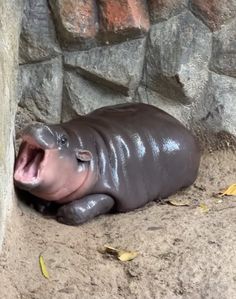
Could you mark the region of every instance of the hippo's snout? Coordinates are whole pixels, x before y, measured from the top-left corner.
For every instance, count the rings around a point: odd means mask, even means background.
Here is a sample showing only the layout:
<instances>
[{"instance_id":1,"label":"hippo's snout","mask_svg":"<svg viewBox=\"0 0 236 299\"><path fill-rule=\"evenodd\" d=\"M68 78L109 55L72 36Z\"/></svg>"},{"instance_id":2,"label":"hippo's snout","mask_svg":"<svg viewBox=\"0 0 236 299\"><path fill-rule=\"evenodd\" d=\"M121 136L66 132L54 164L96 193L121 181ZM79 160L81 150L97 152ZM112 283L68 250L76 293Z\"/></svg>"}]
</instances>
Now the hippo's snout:
<instances>
[{"instance_id":1,"label":"hippo's snout","mask_svg":"<svg viewBox=\"0 0 236 299\"><path fill-rule=\"evenodd\" d=\"M38 123L27 127L21 132L19 137L23 138L22 139L15 165L14 178L15 183L19 188L30 191L32 189L36 187L39 183L40 176L39 175L42 169L45 162L46 152L51 149L55 148L56 144L55 137L52 131L47 125Z\"/></svg>"},{"instance_id":2,"label":"hippo's snout","mask_svg":"<svg viewBox=\"0 0 236 299\"><path fill-rule=\"evenodd\" d=\"M21 136L23 140L32 142L38 144L36 145L40 147L43 149L51 149L55 148L57 144L56 142L56 138L53 132L50 128L50 127L44 124L38 123L36 123L36 124L28 126L21 132Z\"/></svg>"}]
</instances>

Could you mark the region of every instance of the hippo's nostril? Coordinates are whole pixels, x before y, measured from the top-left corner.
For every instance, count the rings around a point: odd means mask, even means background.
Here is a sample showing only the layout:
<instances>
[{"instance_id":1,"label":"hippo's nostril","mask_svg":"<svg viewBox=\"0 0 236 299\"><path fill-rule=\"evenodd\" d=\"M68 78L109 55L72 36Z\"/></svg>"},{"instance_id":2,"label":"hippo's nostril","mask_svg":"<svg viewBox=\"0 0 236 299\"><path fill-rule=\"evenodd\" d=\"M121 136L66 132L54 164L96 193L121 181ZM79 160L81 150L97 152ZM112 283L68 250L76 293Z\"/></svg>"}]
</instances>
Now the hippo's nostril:
<instances>
[{"instance_id":1,"label":"hippo's nostril","mask_svg":"<svg viewBox=\"0 0 236 299\"><path fill-rule=\"evenodd\" d=\"M55 136L53 132L48 125L43 124L39 123L35 123L26 127L22 132L21 135L24 141L25 140L32 140L30 141L36 144L40 147L44 149L56 148L56 140Z\"/></svg>"}]
</instances>

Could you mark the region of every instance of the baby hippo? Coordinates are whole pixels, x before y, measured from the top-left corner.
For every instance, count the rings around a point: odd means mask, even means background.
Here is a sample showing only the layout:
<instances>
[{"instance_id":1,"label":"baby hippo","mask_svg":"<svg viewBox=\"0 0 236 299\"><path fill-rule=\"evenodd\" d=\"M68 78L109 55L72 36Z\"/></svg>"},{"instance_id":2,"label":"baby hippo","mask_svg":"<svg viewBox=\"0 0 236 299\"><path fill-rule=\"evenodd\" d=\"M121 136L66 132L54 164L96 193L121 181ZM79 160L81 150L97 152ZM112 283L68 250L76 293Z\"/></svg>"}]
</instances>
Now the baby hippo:
<instances>
[{"instance_id":1,"label":"baby hippo","mask_svg":"<svg viewBox=\"0 0 236 299\"><path fill-rule=\"evenodd\" d=\"M65 224L76 225L80 224L99 215L112 211L123 212L130 211L140 207L151 201L164 199L182 188L190 185L195 181L198 172L200 157L199 145L189 131L176 119L158 108L147 104L135 103L137 104L126 104L104 107L65 123L56 125L36 124L28 126L21 134L22 141L15 164L14 181L16 186L42 199L46 207L56 202L58 207L56 214L57 220Z\"/></svg>"}]
</instances>

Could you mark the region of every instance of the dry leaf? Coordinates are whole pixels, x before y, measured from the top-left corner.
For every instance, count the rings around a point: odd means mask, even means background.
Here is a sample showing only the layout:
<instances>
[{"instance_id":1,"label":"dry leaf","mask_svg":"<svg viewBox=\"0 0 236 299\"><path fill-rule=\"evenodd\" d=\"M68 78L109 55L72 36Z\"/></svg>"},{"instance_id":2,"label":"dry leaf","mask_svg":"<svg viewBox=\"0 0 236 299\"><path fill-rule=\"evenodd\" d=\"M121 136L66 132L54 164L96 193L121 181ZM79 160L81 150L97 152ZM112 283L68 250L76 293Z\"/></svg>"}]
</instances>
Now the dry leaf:
<instances>
[{"instance_id":1,"label":"dry leaf","mask_svg":"<svg viewBox=\"0 0 236 299\"><path fill-rule=\"evenodd\" d=\"M190 206L191 204L189 200L185 199L186 200L180 199L182 200L173 199L171 200L169 200L168 203L172 204L170 205L179 206Z\"/></svg>"},{"instance_id":2,"label":"dry leaf","mask_svg":"<svg viewBox=\"0 0 236 299\"><path fill-rule=\"evenodd\" d=\"M104 248L99 250L102 253L107 253L111 254L115 256L121 261L128 261L132 260L137 257L138 253L139 252L133 251L128 251L120 249L118 249L108 245L104 245Z\"/></svg>"},{"instance_id":3,"label":"dry leaf","mask_svg":"<svg viewBox=\"0 0 236 299\"><path fill-rule=\"evenodd\" d=\"M205 203L202 203L199 205L201 212L206 213L210 212L209 211L209 208L208 207Z\"/></svg>"},{"instance_id":4,"label":"dry leaf","mask_svg":"<svg viewBox=\"0 0 236 299\"><path fill-rule=\"evenodd\" d=\"M229 186L225 191L221 192L221 196L226 196L224 195L229 196L235 196L236 194L236 184L233 184Z\"/></svg>"},{"instance_id":5,"label":"dry leaf","mask_svg":"<svg viewBox=\"0 0 236 299\"><path fill-rule=\"evenodd\" d=\"M118 254L118 259L122 261L128 261L132 260L137 257L138 253L139 252L131 251L119 251Z\"/></svg>"},{"instance_id":6,"label":"dry leaf","mask_svg":"<svg viewBox=\"0 0 236 299\"><path fill-rule=\"evenodd\" d=\"M99 249L100 252L103 253L107 253L111 254L116 255L118 254L119 250L113 247L108 245L104 245L104 247Z\"/></svg>"},{"instance_id":7,"label":"dry leaf","mask_svg":"<svg viewBox=\"0 0 236 299\"><path fill-rule=\"evenodd\" d=\"M42 255L40 254L39 258L39 262L41 270L42 273L44 277L48 279L49 277L49 276L45 263Z\"/></svg>"}]
</instances>

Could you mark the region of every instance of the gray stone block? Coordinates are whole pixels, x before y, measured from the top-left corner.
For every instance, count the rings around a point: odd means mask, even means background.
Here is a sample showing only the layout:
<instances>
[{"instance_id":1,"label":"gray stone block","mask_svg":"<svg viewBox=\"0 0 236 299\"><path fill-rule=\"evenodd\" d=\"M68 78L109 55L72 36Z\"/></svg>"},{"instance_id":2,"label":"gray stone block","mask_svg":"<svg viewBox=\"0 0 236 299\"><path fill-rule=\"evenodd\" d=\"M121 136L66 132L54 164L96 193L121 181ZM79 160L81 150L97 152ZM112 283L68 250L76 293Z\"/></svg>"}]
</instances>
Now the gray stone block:
<instances>
[{"instance_id":1,"label":"gray stone block","mask_svg":"<svg viewBox=\"0 0 236 299\"><path fill-rule=\"evenodd\" d=\"M18 62L17 60L18 54L21 13L21 1L17 0L7 1L9 0L0 0L0 10L1 14L0 25L0 90L1 97L0 104L0 187L0 252L4 240L7 223L9 228L11 228L9 219L11 214L12 208L14 201L14 191L12 178L14 161L14 149L13 145L14 135L14 122L16 107L16 79Z\"/></svg>"},{"instance_id":2,"label":"gray stone block","mask_svg":"<svg viewBox=\"0 0 236 299\"><path fill-rule=\"evenodd\" d=\"M20 63L28 63L34 61L39 61L46 60L55 56L60 52L60 48L56 40L54 25L48 8L46 0L26 0L24 3L24 12L22 22L19 53L20 59Z\"/></svg>"},{"instance_id":3,"label":"gray stone block","mask_svg":"<svg viewBox=\"0 0 236 299\"><path fill-rule=\"evenodd\" d=\"M22 65L20 68L20 77L19 79L21 83L20 93L19 106L23 108L32 114L37 121L40 121L52 123L59 122L61 114L62 88L63 82L62 67L61 58L59 57L45 62L28 65Z\"/></svg>"},{"instance_id":4,"label":"gray stone block","mask_svg":"<svg viewBox=\"0 0 236 299\"><path fill-rule=\"evenodd\" d=\"M119 92L121 92L126 95L134 93L140 81L142 73L144 56L145 54L145 39L137 39L120 44L111 46L99 47L86 51L68 53L70 52L65 53L64 63L66 67L74 68L85 77L95 82L100 83Z\"/></svg>"},{"instance_id":5,"label":"gray stone block","mask_svg":"<svg viewBox=\"0 0 236 299\"><path fill-rule=\"evenodd\" d=\"M205 97L205 104L203 104L203 110L205 113L201 120L203 125L215 133L224 132L228 133L236 137L236 107L235 103L236 95L236 79L225 76L212 73L210 77L209 85L208 90Z\"/></svg>"},{"instance_id":6,"label":"gray stone block","mask_svg":"<svg viewBox=\"0 0 236 299\"><path fill-rule=\"evenodd\" d=\"M127 97L108 88L102 87L98 84L90 81L72 72L65 72L64 79L64 87L62 115L62 121L66 121L71 119L75 117L79 114L85 114L103 106L113 105L132 101L131 97Z\"/></svg>"},{"instance_id":7,"label":"gray stone block","mask_svg":"<svg viewBox=\"0 0 236 299\"><path fill-rule=\"evenodd\" d=\"M155 106L163 110L171 115L177 119L183 124L188 127L189 125L190 107L182 104L183 103L178 102L174 102L171 100L161 95L156 92L141 85L138 89L136 101L139 102L147 103Z\"/></svg>"},{"instance_id":8,"label":"gray stone block","mask_svg":"<svg viewBox=\"0 0 236 299\"><path fill-rule=\"evenodd\" d=\"M145 68L145 75L143 81L149 87L168 98L188 104L202 96L208 80L208 63L211 53L211 35L209 29L200 21L189 12L185 12L164 22L152 26L148 43L148 47L146 55Z\"/></svg>"},{"instance_id":9,"label":"gray stone block","mask_svg":"<svg viewBox=\"0 0 236 299\"><path fill-rule=\"evenodd\" d=\"M219 31L214 32L213 36L213 40L212 49L213 49L212 56L210 64L210 69L218 73L236 77L236 19L235 19L226 25Z\"/></svg>"},{"instance_id":10,"label":"gray stone block","mask_svg":"<svg viewBox=\"0 0 236 299\"><path fill-rule=\"evenodd\" d=\"M19 106L18 105L17 112L15 118L15 132L17 136L23 128L24 129L27 125L36 121L35 117L31 112L24 108L22 108Z\"/></svg>"}]
</instances>

